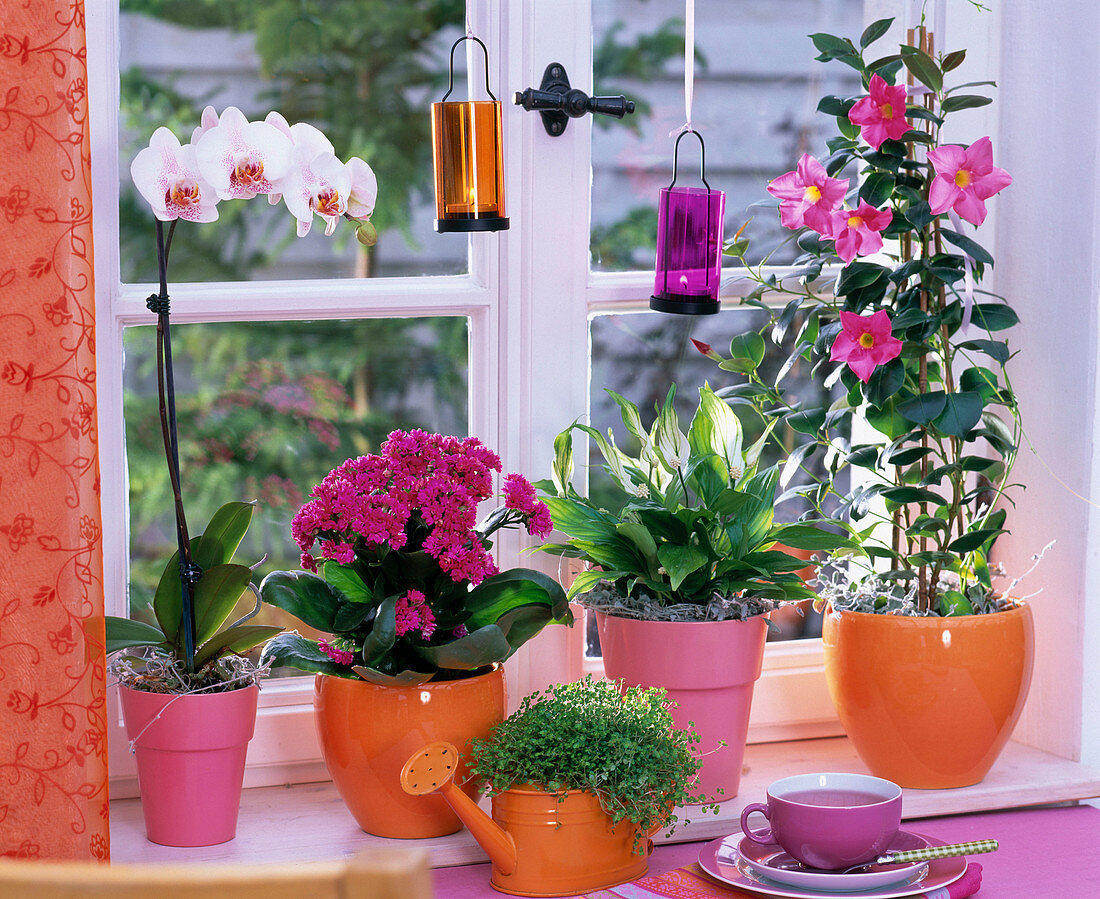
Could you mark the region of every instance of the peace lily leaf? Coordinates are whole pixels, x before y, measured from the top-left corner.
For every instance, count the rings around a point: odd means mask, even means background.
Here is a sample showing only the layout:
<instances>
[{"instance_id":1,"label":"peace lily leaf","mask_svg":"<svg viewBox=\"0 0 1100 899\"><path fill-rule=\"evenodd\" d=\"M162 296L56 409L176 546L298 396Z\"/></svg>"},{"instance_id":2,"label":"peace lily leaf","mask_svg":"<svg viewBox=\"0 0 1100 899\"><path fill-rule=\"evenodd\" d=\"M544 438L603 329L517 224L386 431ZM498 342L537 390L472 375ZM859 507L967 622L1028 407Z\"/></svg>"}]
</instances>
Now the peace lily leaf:
<instances>
[{"instance_id":1,"label":"peace lily leaf","mask_svg":"<svg viewBox=\"0 0 1100 899\"><path fill-rule=\"evenodd\" d=\"M707 563L708 559L707 554L697 546L690 544L682 545L662 544L658 550L658 558L663 566L668 572L673 590L678 589L685 578L693 572Z\"/></svg>"},{"instance_id":2,"label":"peace lily leaf","mask_svg":"<svg viewBox=\"0 0 1100 899\"><path fill-rule=\"evenodd\" d=\"M562 496L566 495L573 476L574 469L571 427L557 435L554 442L555 458L552 468L552 474L554 485L558 494Z\"/></svg>"},{"instance_id":3,"label":"peace lily leaf","mask_svg":"<svg viewBox=\"0 0 1100 899\"><path fill-rule=\"evenodd\" d=\"M132 647L161 645L165 643L165 636L158 628L140 621L112 616L106 616L106 652L109 654Z\"/></svg>"},{"instance_id":4,"label":"peace lily leaf","mask_svg":"<svg viewBox=\"0 0 1100 899\"><path fill-rule=\"evenodd\" d=\"M803 525L789 525L777 529L769 536L777 542L793 549L829 551L851 546L850 542L846 537L814 527Z\"/></svg>"},{"instance_id":5,"label":"peace lily leaf","mask_svg":"<svg viewBox=\"0 0 1100 899\"><path fill-rule=\"evenodd\" d=\"M584 571L577 574L566 595L571 599L576 596L586 593L592 589L602 580L614 581L621 577L627 576L630 572L620 571Z\"/></svg>"},{"instance_id":6,"label":"peace lily leaf","mask_svg":"<svg viewBox=\"0 0 1100 899\"><path fill-rule=\"evenodd\" d=\"M573 537L598 540L613 532L617 522L612 516L592 508L585 503L562 497L545 497L544 501L548 506L556 529Z\"/></svg>"},{"instance_id":7,"label":"peace lily leaf","mask_svg":"<svg viewBox=\"0 0 1100 899\"><path fill-rule=\"evenodd\" d=\"M221 564L206 570L196 585L194 597L195 625L195 642L198 646L210 639L225 622L251 581L252 571L247 565Z\"/></svg>"},{"instance_id":8,"label":"peace lily leaf","mask_svg":"<svg viewBox=\"0 0 1100 899\"><path fill-rule=\"evenodd\" d=\"M264 602L288 612L309 626L326 633L333 633L335 629L335 617L338 610L347 601L342 593L317 575L307 572L276 571L268 575L261 584L260 591Z\"/></svg>"},{"instance_id":9,"label":"peace lily leaf","mask_svg":"<svg viewBox=\"0 0 1100 899\"><path fill-rule=\"evenodd\" d=\"M622 421L628 432L643 444L647 441L647 436L641 421L640 414L637 406L612 390L605 388L605 392L616 402L620 409Z\"/></svg>"},{"instance_id":10,"label":"peace lily leaf","mask_svg":"<svg viewBox=\"0 0 1100 899\"><path fill-rule=\"evenodd\" d=\"M316 673L353 678L351 671L347 666L338 665L320 649L315 641L306 638L295 632L278 634L265 645L260 658L261 665L270 663L272 667L291 667L310 673Z\"/></svg>"}]
</instances>

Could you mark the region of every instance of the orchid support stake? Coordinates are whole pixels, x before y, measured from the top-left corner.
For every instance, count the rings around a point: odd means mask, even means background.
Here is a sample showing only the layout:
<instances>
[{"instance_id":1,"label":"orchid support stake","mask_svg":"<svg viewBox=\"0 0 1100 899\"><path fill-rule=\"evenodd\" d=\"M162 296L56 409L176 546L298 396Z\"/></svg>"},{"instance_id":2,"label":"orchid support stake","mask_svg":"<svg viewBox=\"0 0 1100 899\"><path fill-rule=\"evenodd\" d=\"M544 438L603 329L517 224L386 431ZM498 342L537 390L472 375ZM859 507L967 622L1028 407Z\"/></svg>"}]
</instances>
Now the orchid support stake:
<instances>
[{"instance_id":1,"label":"orchid support stake","mask_svg":"<svg viewBox=\"0 0 1100 899\"><path fill-rule=\"evenodd\" d=\"M183 645L186 671L190 674L195 672L195 634L194 589L203 572L192 560L190 542L182 499L169 314L170 308L167 286L168 253L176 222L173 220L166 243L162 221L158 219L156 225L159 285L159 293L149 296L146 306L157 315L157 367L159 407L162 433L174 499L181 585L181 616Z\"/></svg>"}]
</instances>

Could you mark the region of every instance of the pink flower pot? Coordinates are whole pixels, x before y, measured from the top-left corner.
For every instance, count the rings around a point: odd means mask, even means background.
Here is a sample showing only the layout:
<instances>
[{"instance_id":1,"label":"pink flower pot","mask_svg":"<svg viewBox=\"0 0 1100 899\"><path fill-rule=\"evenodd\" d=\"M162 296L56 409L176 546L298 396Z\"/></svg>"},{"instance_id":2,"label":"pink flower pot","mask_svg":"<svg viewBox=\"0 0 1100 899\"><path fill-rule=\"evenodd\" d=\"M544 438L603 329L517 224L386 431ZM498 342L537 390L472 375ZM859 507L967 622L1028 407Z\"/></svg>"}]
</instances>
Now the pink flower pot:
<instances>
[{"instance_id":1,"label":"pink flower pot","mask_svg":"<svg viewBox=\"0 0 1100 899\"><path fill-rule=\"evenodd\" d=\"M697 786L702 793L723 802L738 793L754 682L760 676L767 630L763 615L744 621L698 622L639 621L596 613L606 675L629 686L662 687L678 706L672 712L677 727L685 727L692 721L701 739L695 749L703 758Z\"/></svg>"},{"instance_id":2,"label":"pink flower pot","mask_svg":"<svg viewBox=\"0 0 1100 899\"><path fill-rule=\"evenodd\" d=\"M259 688L254 686L223 693L176 695L151 693L120 686L120 694L128 738L134 745L147 838L152 842L172 846L206 846L225 842L235 837L248 741L253 736Z\"/></svg>"}]
</instances>

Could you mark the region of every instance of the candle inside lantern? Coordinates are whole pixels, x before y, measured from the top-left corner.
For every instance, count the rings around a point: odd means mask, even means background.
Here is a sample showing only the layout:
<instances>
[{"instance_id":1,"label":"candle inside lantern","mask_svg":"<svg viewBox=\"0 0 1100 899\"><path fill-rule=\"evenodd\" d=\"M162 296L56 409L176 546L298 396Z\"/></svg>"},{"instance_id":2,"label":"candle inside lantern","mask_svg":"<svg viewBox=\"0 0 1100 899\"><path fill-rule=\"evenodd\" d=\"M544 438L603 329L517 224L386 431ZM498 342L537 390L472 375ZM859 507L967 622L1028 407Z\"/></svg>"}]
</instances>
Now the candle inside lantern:
<instances>
[{"instance_id":1,"label":"candle inside lantern","mask_svg":"<svg viewBox=\"0 0 1100 899\"><path fill-rule=\"evenodd\" d=\"M500 230L508 226L504 216L501 105L498 101L437 102L432 104L432 134L437 206L436 231Z\"/></svg>"},{"instance_id":2,"label":"candle inside lantern","mask_svg":"<svg viewBox=\"0 0 1100 899\"><path fill-rule=\"evenodd\" d=\"M725 195L723 191L704 188L674 186L660 189L658 217L657 249L654 292L650 306L660 311L694 314L716 313L719 309L718 299L721 276L721 256Z\"/></svg>"}]
</instances>

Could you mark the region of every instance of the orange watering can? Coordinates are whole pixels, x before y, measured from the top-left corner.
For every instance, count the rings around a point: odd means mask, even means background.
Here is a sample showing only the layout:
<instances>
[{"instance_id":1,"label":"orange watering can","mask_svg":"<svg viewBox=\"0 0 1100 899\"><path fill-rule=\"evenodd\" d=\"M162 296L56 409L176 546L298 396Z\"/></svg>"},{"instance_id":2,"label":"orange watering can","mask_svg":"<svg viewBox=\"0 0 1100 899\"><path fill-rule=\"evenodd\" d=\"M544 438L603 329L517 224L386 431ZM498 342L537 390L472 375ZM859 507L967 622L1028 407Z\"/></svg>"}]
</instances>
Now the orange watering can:
<instances>
[{"instance_id":1,"label":"orange watering can","mask_svg":"<svg viewBox=\"0 0 1100 899\"><path fill-rule=\"evenodd\" d=\"M566 896L606 888L644 876L652 843L648 844L646 855L634 852L637 827L626 820L615 826L593 793L577 790L552 793L535 788L507 790L493 797L491 818L452 781L460 757L455 745L441 741L424 747L410 758L401 772L401 787L411 795L426 795L438 792L454 810L492 861L491 886L499 891L520 896Z\"/></svg>"}]
</instances>

